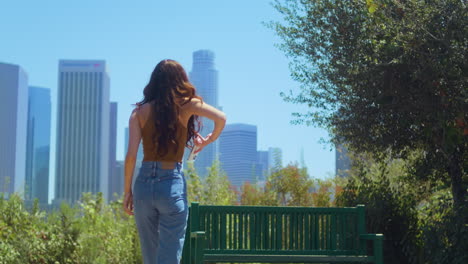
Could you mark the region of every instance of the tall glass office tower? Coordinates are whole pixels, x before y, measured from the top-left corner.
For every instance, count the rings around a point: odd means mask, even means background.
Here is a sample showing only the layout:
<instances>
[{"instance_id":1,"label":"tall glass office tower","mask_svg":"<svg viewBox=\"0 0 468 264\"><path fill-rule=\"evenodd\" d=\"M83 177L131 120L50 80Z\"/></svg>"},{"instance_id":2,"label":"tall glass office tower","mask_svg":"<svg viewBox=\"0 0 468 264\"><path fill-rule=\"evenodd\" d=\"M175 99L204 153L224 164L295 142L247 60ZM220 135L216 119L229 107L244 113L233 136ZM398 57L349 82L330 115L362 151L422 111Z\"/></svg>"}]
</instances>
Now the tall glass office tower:
<instances>
[{"instance_id":1,"label":"tall glass office tower","mask_svg":"<svg viewBox=\"0 0 468 264\"><path fill-rule=\"evenodd\" d=\"M36 87L29 87L28 125L27 134L27 144L26 179L25 200L31 201L37 197L39 200L40 204L48 204L49 169L51 120L51 97L50 90L46 88Z\"/></svg>"},{"instance_id":2,"label":"tall glass office tower","mask_svg":"<svg viewBox=\"0 0 468 264\"><path fill-rule=\"evenodd\" d=\"M257 161L260 165L260 167L258 168L260 171L258 178L259 181L265 181L266 179L269 175L270 164L269 163L269 152L267 151L257 151Z\"/></svg>"},{"instance_id":3,"label":"tall glass office tower","mask_svg":"<svg viewBox=\"0 0 468 264\"><path fill-rule=\"evenodd\" d=\"M118 106L117 102L110 102L109 131L109 153L108 174L109 178L108 183L108 201L112 201L114 192L120 194L118 187L118 183L119 179L116 173L117 168L116 157L117 132L117 114Z\"/></svg>"},{"instance_id":4,"label":"tall glass office tower","mask_svg":"<svg viewBox=\"0 0 468 264\"><path fill-rule=\"evenodd\" d=\"M190 81L195 85L197 92L203 99L207 103L219 109L218 96L218 72L215 68L214 61L215 55L212 51L206 50L198 50L193 53L193 63L192 70L190 73ZM217 141L207 146L198 156L194 164L196 170L201 177L206 176L208 172L207 168L211 166L218 154L218 143ZM206 118L202 118L203 126L201 133L204 136L212 132L214 126L214 122Z\"/></svg>"},{"instance_id":5,"label":"tall glass office tower","mask_svg":"<svg viewBox=\"0 0 468 264\"><path fill-rule=\"evenodd\" d=\"M0 63L0 123L3 127L0 131L0 192L5 194L8 197L11 193L16 192L21 195L24 195L25 181L26 148L27 128L28 90L28 81L26 73L20 66L11 64Z\"/></svg>"},{"instance_id":6,"label":"tall glass office tower","mask_svg":"<svg viewBox=\"0 0 468 264\"><path fill-rule=\"evenodd\" d=\"M220 160L222 169L226 172L231 183L235 186L240 187L245 182L256 182L258 174L262 171L261 165L257 161L257 126L238 123L236 124L230 124L226 125L220 137Z\"/></svg>"},{"instance_id":7,"label":"tall glass office tower","mask_svg":"<svg viewBox=\"0 0 468 264\"><path fill-rule=\"evenodd\" d=\"M60 60L59 65L57 120L57 142L56 159L55 204L65 200L72 204L80 199L83 192L102 192L105 200L108 196L109 138L109 78L106 68L105 61L99 60L94 61L84 60Z\"/></svg>"}]
</instances>

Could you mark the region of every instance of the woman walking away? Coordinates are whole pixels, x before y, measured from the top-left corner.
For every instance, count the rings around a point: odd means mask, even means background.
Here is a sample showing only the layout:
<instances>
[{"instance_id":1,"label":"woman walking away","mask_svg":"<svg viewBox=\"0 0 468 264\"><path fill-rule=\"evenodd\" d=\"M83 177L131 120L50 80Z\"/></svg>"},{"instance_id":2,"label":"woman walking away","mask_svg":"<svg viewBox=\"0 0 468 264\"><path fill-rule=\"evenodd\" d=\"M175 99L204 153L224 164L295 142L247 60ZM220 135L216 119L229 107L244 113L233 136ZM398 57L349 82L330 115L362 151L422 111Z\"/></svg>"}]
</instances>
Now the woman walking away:
<instances>
[{"instance_id":1,"label":"woman walking away","mask_svg":"<svg viewBox=\"0 0 468 264\"><path fill-rule=\"evenodd\" d=\"M186 182L181 169L184 148L196 146L199 152L207 145L215 141L219 136L224 127L226 120L225 114L217 109L203 102L201 97L197 96L195 87L189 82L186 72L180 64L173 60L163 60L155 68L147 85L144 89L144 98L131 113L129 124L129 134L128 150L125 161L124 201L123 206L126 213L130 215L134 214L140 240L144 264L179 264L181 257L185 236L188 213ZM213 120L215 125L213 132L205 137L198 134L200 123L198 119L201 116ZM140 141L142 141L144 157L132 191L132 179L136 161L136 157Z\"/></svg>"}]
</instances>

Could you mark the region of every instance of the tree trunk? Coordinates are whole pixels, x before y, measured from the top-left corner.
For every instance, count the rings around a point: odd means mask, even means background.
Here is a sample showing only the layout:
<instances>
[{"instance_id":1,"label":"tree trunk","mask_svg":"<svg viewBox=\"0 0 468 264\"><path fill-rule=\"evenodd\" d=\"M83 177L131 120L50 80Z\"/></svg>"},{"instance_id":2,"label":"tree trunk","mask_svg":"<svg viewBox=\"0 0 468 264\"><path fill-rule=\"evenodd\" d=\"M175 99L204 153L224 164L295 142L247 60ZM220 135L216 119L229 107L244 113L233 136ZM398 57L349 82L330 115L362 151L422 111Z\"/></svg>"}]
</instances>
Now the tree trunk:
<instances>
[{"instance_id":1,"label":"tree trunk","mask_svg":"<svg viewBox=\"0 0 468 264\"><path fill-rule=\"evenodd\" d=\"M468 209L467 192L468 182L464 177L466 172L465 163L466 163L464 155L465 146L462 142L455 150L452 154L448 163L448 173L451 179L451 187L454 205L453 207L454 217L449 223L452 225L451 230L456 230L455 234L449 234L447 238L448 238L451 245L449 251L454 252L463 252L467 249L463 248L466 243L466 231L462 231L465 229L468 222ZM456 263L466 263L462 261Z\"/></svg>"},{"instance_id":2,"label":"tree trunk","mask_svg":"<svg viewBox=\"0 0 468 264\"><path fill-rule=\"evenodd\" d=\"M464 216L460 214L467 205L466 197L467 195L467 183L463 181L463 176L464 172L463 167L464 160L463 162L464 150L464 144L460 144L456 149L451 156L448 166L448 173L451 179L451 189L453 197L455 213L459 216Z\"/></svg>"}]
</instances>

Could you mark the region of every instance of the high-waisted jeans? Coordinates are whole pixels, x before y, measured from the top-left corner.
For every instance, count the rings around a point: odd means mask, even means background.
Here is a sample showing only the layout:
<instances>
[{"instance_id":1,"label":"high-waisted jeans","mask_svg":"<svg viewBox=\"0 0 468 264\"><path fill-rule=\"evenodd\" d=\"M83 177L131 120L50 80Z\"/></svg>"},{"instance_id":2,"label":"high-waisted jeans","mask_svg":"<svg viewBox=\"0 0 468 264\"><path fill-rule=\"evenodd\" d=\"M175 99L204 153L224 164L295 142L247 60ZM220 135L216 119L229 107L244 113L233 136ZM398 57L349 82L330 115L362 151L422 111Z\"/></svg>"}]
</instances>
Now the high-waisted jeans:
<instances>
[{"instance_id":1,"label":"high-waisted jeans","mask_svg":"<svg viewBox=\"0 0 468 264\"><path fill-rule=\"evenodd\" d=\"M133 187L133 192L134 214L140 240L144 264L179 264L181 258L187 224L188 210L186 183L181 167L181 163L175 163L175 169L161 169L161 162L142 162L142 165Z\"/></svg>"}]
</instances>

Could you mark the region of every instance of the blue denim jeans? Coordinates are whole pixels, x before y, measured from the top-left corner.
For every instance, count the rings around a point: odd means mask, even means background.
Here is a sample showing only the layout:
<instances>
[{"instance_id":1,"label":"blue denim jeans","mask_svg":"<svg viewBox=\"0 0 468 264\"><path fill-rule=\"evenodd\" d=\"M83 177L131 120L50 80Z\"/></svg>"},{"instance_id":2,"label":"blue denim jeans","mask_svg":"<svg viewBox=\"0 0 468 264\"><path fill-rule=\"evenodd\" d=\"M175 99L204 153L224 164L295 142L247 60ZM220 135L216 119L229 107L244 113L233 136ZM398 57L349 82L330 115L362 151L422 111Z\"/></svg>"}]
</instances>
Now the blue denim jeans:
<instances>
[{"instance_id":1,"label":"blue denim jeans","mask_svg":"<svg viewBox=\"0 0 468 264\"><path fill-rule=\"evenodd\" d=\"M133 187L133 192L134 214L140 240L144 264L179 264L181 258L187 224L188 210L186 187L186 182L181 167L181 163L175 163L175 169L161 169L161 162L154 162L142 162L142 165Z\"/></svg>"}]
</instances>

